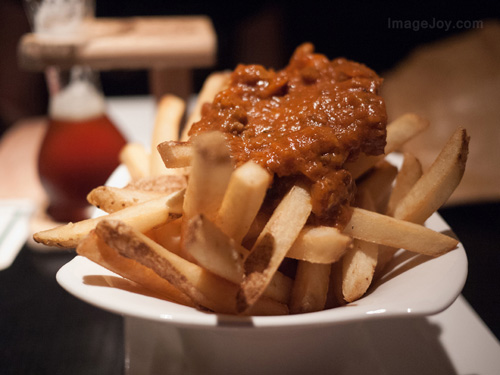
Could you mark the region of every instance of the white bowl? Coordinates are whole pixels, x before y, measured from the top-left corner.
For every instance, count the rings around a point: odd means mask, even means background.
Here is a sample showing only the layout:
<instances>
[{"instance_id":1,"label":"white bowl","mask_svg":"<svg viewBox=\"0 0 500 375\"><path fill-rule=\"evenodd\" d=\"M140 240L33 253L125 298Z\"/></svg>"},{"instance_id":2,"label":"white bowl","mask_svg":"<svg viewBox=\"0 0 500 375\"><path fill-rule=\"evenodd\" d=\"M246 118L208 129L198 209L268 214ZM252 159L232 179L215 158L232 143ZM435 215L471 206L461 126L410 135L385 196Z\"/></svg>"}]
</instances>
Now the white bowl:
<instances>
[{"instance_id":1,"label":"white bowl","mask_svg":"<svg viewBox=\"0 0 500 375\"><path fill-rule=\"evenodd\" d=\"M331 373L332 368L349 368L341 373L362 373L374 364L369 361L357 361L360 349L359 340L368 324L384 318L419 317L438 313L450 306L461 292L467 276L467 259L464 247L460 243L458 248L438 258L432 258L403 251L398 252L383 277L376 281L365 296L356 302L334 309L304 314L268 317L241 317L204 313L192 308L155 298L139 292L119 276L82 257L78 256L61 268L57 274L57 280L62 287L75 296L93 305L125 317L126 363L127 374L294 374ZM441 232L447 232L451 230L438 214L434 214L426 223L428 227ZM341 366L350 363L349 367Z\"/></svg>"}]
</instances>

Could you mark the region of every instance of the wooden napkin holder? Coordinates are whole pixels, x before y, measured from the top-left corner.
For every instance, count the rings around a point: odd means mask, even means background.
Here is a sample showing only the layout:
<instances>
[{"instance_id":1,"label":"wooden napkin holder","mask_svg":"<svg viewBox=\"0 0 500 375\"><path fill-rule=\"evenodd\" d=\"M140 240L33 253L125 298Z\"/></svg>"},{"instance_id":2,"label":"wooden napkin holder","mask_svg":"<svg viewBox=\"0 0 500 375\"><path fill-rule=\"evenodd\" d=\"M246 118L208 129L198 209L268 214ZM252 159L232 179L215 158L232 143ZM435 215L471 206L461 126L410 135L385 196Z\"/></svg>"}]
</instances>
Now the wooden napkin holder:
<instances>
[{"instance_id":1,"label":"wooden napkin holder","mask_svg":"<svg viewBox=\"0 0 500 375\"><path fill-rule=\"evenodd\" d=\"M42 71L49 66L57 66L64 69L77 65L85 65L97 70L140 70L144 69L149 71L151 93L158 97L168 92L186 98L192 91L192 69L212 66L216 62L217 39L211 20L205 16L170 16L164 17L102 18L94 18L86 21L77 36L43 37L32 33L24 35L19 42L18 51L19 64L22 69L33 71Z\"/></svg>"}]
</instances>

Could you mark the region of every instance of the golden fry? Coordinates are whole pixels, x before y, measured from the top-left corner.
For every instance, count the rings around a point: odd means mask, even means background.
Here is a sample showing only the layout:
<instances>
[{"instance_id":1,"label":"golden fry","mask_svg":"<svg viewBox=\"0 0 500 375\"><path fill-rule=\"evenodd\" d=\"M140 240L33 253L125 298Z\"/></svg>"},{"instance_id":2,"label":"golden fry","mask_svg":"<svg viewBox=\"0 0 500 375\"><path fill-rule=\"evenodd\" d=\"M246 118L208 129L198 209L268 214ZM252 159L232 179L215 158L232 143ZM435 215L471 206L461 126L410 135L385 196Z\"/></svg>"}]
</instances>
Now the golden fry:
<instances>
[{"instance_id":1,"label":"golden fry","mask_svg":"<svg viewBox=\"0 0 500 375\"><path fill-rule=\"evenodd\" d=\"M295 185L280 202L258 238L245 262L245 277L237 297L237 308L240 313L245 311L257 301L269 284L286 254L298 236L309 216L312 208L310 194L305 188Z\"/></svg>"},{"instance_id":2,"label":"golden fry","mask_svg":"<svg viewBox=\"0 0 500 375\"><path fill-rule=\"evenodd\" d=\"M182 216L177 219L173 220L161 225L156 227L145 233L156 242L170 251L180 256L183 252L182 237L181 233L182 223Z\"/></svg>"},{"instance_id":3,"label":"golden fry","mask_svg":"<svg viewBox=\"0 0 500 375\"><path fill-rule=\"evenodd\" d=\"M184 235L184 245L187 252L196 259L197 263L213 273L237 284L241 283L243 279L243 258L247 251L243 248L233 239L224 234L217 226L209 221L202 215L196 215L188 221Z\"/></svg>"},{"instance_id":4,"label":"golden fry","mask_svg":"<svg viewBox=\"0 0 500 375\"><path fill-rule=\"evenodd\" d=\"M166 169L161 156L158 152L157 146L164 141L177 141L179 136L180 127L180 123L185 111L185 102L181 99L173 95L164 95L158 103L158 108L152 135L150 161L150 175L155 176L167 173L172 173L172 170Z\"/></svg>"},{"instance_id":5,"label":"golden fry","mask_svg":"<svg viewBox=\"0 0 500 375\"><path fill-rule=\"evenodd\" d=\"M112 213L131 206L157 198L166 195L161 193L144 191L124 188L117 188L106 186L102 186L94 189L88 194L87 199L88 202L98 208L108 213Z\"/></svg>"},{"instance_id":6,"label":"golden fry","mask_svg":"<svg viewBox=\"0 0 500 375\"><path fill-rule=\"evenodd\" d=\"M122 255L135 260L147 267L188 295L197 305L221 313L235 313L236 308L235 304L236 298L237 286L207 271L203 268L180 257L170 252L137 230L119 221L102 220L96 228L97 233L107 245L115 249ZM267 313L283 314L287 312L287 308L283 304L267 299L263 299ZM257 307L256 311L262 310Z\"/></svg>"},{"instance_id":7,"label":"golden fry","mask_svg":"<svg viewBox=\"0 0 500 375\"><path fill-rule=\"evenodd\" d=\"M191 143L171 141L166 141L158 144L157 149L161 157L166 168L185 168L190 166L192 162L193 156L193 148Z\"/></svg>"},{"instance_id":8,"label":"golden fry","mask_svg":"<svg viewBox=\"0 0 500 375\"><path fill-rule=\"evenodd\" d=\"M132 206L123 209L105 216L85 220L75 223L70 223L47 230L35 233L34 240L49 246L68 248L75 248L84 237L104 218L109 219L120 220L144 232L153 228L170 220L172 214L179 214L181 211L184 191L154 199Z\"/></svg>"},{"instance_id":9,"label":"golden fry","mask_svg":"<svg viewBox=\"0 0 500 375\"><path fill-rule=\"evenodd\" d=\"M290 313L305 313L323 310L326 304L328 289L330 278L331 264L320 264L310 263L306 261L299 261L292 291L292 295L290 303Z\"/></svg>"},{"instance_id":10,"label":"golden fry","mask_svg":"<svg viewBox=\"0 0 500 375\"><path fill-rule=\"evenodd\" d=\"M194 154L191 172L189 178L183 207L184 219L187 220L198 214L203 214L212 220L215 218L220 207L227 187L233 170L233 164L223 135L218 132L209 132L198 135L194 141Z\"/></svg>"},{"instance_id":11,"label":"golden fry","mask_svg":"<svg viewBox=\"0 0 500 375\"><path fill-rule=\"evenodd\" d=\"M394 216L394 211L399 203L408 193L413 186L422 175L422 167L420 161L413 155L405 152L403 163L395 181L394 187L390 196L387 209L387 215ZM398 249L386 246L379 246L379 251L376 269L376 273L381 272L392 258Z\"/></svg>"},{"instance_id":12,"label":"golden fry","mask_svg":"<svg viewBox=\"0 0 500 375\"><path fill-rule=\"evenodd\" d=\"M426 129L429 125L428 121L415 114L404 114L387 125L387 134L385 151L385 155L398 150L408 141ZM384 155L376 156L371 156L361 155L357 161L346 164L346 168L351 172L353 178L357 179L384 158Z\"/></svg>"},{"instance_id":13,"label":"golden fry","mask_svg":"<svg viewBox=\"0 0 500 375\"><path fill-rule=\"evenodd\" d=\"M202 216L197 216L191 219L184 233L184 246L186 251L196 260L198 264L211 272L237 284L241 283L243 279L243 261L249 254L248 250L226 235L212 223ZM292 280L278 271L273 276L263 295L285 304L289 301L292 284Z\"/></svg>"},{"instance_id":14,"label":"golden fry","mask_svg":"<svg viewBox=\"0 0 500 375\"><path fill-rule=\"evenodd\" d=\"M383 245L399 248L426 255L435 256L441 255L453 249L458 245L458 241L455 239L427 228L421 225L397 219L370 211L358 208L353 208L353 212L349 222L344 229L344 233L358 239Z\"/></svg>"},{"instance_id":15,"label":"golden fry","mask_svg":"<svg viewBox=\"0 0 500 375\"><path fill-rule=\"evenodd\" d=\"M231 72L225 71L223 72L216 72L209 75L204 83L200 92L195 106L182 131L181 141L187 141L189 137L188 133L191 128L192 124L200 120L203 103L212 102L217 93L223 90L229 80Z\"/></svg>"},{"instance_id":16,"label":"golden fry","mask_svg":"<svg viewBox=\"0 0 500 375\"><path fill-rule=\"evenodd\" d=\"M305 226L285 256L295 259L307 261L313 263L331 264L339 260L345 253L353 241L350 237L343 234L336 228L324 226Z\"/></svg>"},{"instance_id":17,"label":"golden fry","mask_svg":"<svg viewBox=\"0 0 500 375\"><path fill-rule=\"evenodd\" d=\"M422 224L447 201L460 182L464 172L468 154L468 150L469 138L464 128L458 128L449 140L428 170L422 176L414 185L408 193L400 202L394 211L394 217L404 220Z\"/></svg>"},{"instance_id":18,"label":"golden fry","mask_svg":"<svg viewBox=\"0 0 500 375\"><path fill-rule=\"evenodd\" d=\"M241 242L251 226L264 200L268 188L271 181L271 176L265 169L250 161L237 168L232 174L219 210L215 222L220 229L239 244Z\"/></svg>"},{"instance_id":19,"label":"golden fry","mask_svg":"<svg viewBox=\"0 0 500 375\"><path fill-rule=\"evenodd\" d=\"M413 155L409 153L405 153L403 159L403 163L399 172L395 179L394 188L393 188L388 202L387 213L390 216L394 216L394 211L399 203L408 193L413 186L422 175L422 166L419 160Z\"/></svg>"},{"instance_id":20,"label":"golden fry","mask_svg":"<svg viewBox=\"0 0 500 375\"><path fill-rule=\"evenodd\" d=\"M377 262L378 248L377 244L354 239L353 248L348 250L344 256L342 262L342 293L343 299L347 302L352 302L362 297L366 292L372 281Z\"/></svg>"},{"instance_id":21,"label":"golden fry","mask_svg":"<svg viewBox=\"0 0 500 375\"><path fill-rule=\"evenodd\" d=\"M422 223L447 201L449 197L459 184L464 172L467 158L469 138L464 128L458 128L449 140L429 169L422 175L419 169L421 164L411 167L416 171L408 172L409 176L403 176L410 181L405 182L403 187L395 187L395 194L404 195L398 192L399 188L405 191L404 197L398 197L391 207L391 213L395 218L417 223ZM377 267L377 272L381 272L399 248L383 246L380 249L379 263ZM411 161L412 165L417 163Z\"/></svg>"},{"instance_id":22,"label":"golden fry","mask_svg":"<svg viewBox=\"0 0 500 375\"><path fill-rule=\"evenodd\" d=\"M379 244L363 241L358 239L354 239L352 247L348 249L341 262L339 269L341 273L341 295L343 300L347 302L352 302L358 299L365 294L373 279L378 260ZM372 198L373 194L368 190L358 190L357 203L360 208L367 210L374 211L375 204Z\"/></svg>"},{"instance_id":23,"label":"golden fry","mask_svg":"<svg viewBox=\"0 0 500 375\"><path fill-rule=\"evenodd\" d=\"M127 279L137 283L165 298L171 301L185 305L194 307L192 300L166 280L160 277L150 269L131 259L121 256L118 252L107 245L92 230L87 237L81 241L76 249L77 254L85 257L107 269Z\"/></svg>"},{"instance_id":24,"label":"golden fry","mask_svg":"<svg viewBox=\"0 0 500 375\"><path fill-rule=\"evenodd\" d=\"M153 192L166 194L170 194L180 190L185 189L187 184L187 180L186 176L182 175L165 174L160 176L151 177L147 177L132 181L126 186L127 189L144 191L147 192Z\"/></svg>"},{"instance_id":25,"label":"golden fry","mask_svg":"<svg viewBox=\"0 0 500 375\"><path fill-rule=\"evenodd\" d=\"M140 179L149 175L150 167L150 156L143 145L138 143L127 143L120 152L119 157L121 163L125 165L130 175L132 180Z\"/></svg>"},{"instance_id":26,"label":"golden fry","mask_svg":"<svg viewBox=\"0 0 500 375\"><path fill-rule=\"evenodd\" d=\"M357 192L369 194L370 198L373 202L373 206L372 210L383 213L385 212L391 192L393 182L398 173L397 168L386 161L382 159L371 171L365 175L357 185Z\"/></svg>"}]
</instances>

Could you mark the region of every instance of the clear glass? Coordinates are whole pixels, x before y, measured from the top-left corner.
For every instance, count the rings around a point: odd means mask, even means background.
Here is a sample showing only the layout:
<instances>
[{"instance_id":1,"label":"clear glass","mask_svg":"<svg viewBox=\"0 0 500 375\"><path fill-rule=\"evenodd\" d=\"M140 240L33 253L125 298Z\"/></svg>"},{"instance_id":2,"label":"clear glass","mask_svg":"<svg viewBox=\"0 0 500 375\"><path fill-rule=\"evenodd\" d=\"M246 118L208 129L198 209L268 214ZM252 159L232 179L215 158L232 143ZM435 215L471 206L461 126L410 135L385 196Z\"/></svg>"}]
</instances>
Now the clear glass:
<instances>
[{"instance_id":1,"label":"clear glass","mask_svg":"<svg viewBox=\"0 0 500 375\"><path fill-rule=\"evenodd\" d=\"M41 37L49 37L66 38L76 36L82 29L85 22L94 17L95 9L95 0L24 0L25 8L34 33Z\"/></svg>"}]
</instances>

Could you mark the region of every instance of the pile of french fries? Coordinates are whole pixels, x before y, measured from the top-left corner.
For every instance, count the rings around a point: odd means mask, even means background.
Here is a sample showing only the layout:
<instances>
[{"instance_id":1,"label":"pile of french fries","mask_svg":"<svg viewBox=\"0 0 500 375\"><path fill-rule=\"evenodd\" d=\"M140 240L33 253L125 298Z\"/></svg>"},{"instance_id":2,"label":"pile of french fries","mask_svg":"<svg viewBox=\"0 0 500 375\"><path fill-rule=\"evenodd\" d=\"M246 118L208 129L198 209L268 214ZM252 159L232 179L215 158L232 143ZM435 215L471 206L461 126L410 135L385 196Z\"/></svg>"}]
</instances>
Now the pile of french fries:
<instances>
[{"instance_id":1,"label":"pile of french fries","mask_svg":"<svg viewBox=\"0 0 500 375\"><path fill-rule=\"evenodd\" d=\"M272 178L268 171L251 161L235 168L222 134L215 132L202 133L188 141L187 133L191 124L199 119L202 104L211 100L227 84L229 73L223 72L210 75L203 87L194 110L181 130L185 106L181 99L168 95L159 102L150 153L142 145L128 144L121 153L121 160L128 168L132 182L124 188L98 187L89 194L89 202L105 211L106 215L36 233L35 240L50 246L76 248L77 253L146 288L161 298L209 312L246 315L277 315L318 311L352 302L362 297L399 249L435 257L454 249L458 243L456 239L427 228L422 224L446 201L460 182L466 163L469 139L463 127L456 130L428 170L423 172L419 160L407 153L399 170L380 156L364 156L345 166L357 181L357 196L350 220L342 231L333 227L308 225L311 209L311 198L307 187L294 185L270 215L262 206ZM400 150L403 145L428 127L428 121L409 113L388 124L386 154ZM293 274L284 266L293 264Z\"/></svg>"}]
</instances>

